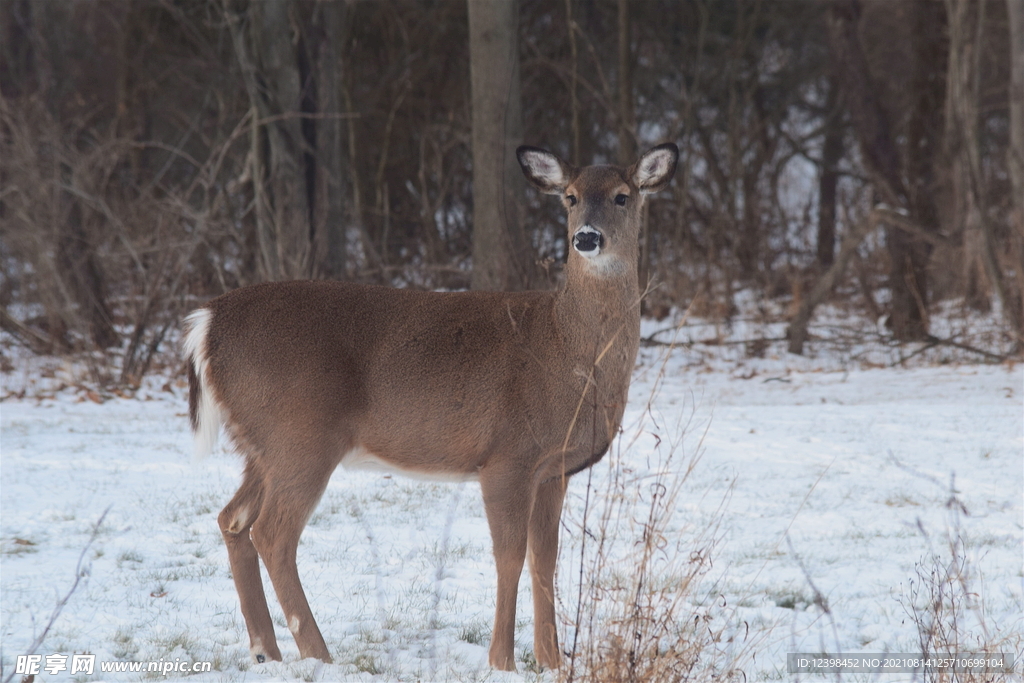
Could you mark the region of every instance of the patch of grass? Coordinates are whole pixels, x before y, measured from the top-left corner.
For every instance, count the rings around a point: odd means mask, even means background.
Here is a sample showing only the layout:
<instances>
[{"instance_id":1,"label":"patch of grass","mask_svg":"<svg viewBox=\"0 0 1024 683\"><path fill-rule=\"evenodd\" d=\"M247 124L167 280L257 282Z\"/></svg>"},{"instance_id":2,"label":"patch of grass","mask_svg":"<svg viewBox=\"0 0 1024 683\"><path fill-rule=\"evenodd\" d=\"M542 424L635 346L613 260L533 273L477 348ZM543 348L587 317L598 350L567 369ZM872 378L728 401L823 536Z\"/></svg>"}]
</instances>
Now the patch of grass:
<instances>
[{"instance_id":1,"label":"patch of grass","mask_svg":"<svg viewBox=\"0 0 1024 683\"><path fill-rule=\"evenodd\" d=\"M8 540L4 540L0 548L0 553L6 556L15 557L34 553L38 552L38 544L33 540L15 537Z\"/></svg>"},{"instance_id":2,"label":"patch of grass","mask_svg":"<svg viewBox=\"0 0 1024 683\"><path fill-rule=\"evenodd\" d=\"M191 580L211 577L217 574L219 568L211 564L192 562L156 569L151 573L150 578L162 584L185 580Z\"/></svg>"},{"instance_id":3,"label":"patch of grass","mask_svg":"<svg viewBox=\"0 0 1024 683\"><path fill-rule=\"evenodd\" d=\"M76 520L78 516L71 512L66 511L61 513L52 513L49 517L49 521L58 522L71 522Z\"/></svg>"},{"instance_id":4,"label":"patch of grass","mask_svg":"<svg viewBox=\"0 0 1024 683\"><path fill-rule=\"evenodd\" d=\"M165 657L179 650L189 655L199 652L199 643L195 637L186 630L157 637L150 641L157 649L156 658Z\"/></svg>"},{"instance_id":5,"label":"patch of grass","mask_svg":"<svg viewBox=\"0 0 1024 683\"><path fill-rule=\"evenodd\" d=\"M436 541L424 551L423 556L429 563L431 567L445 566L456 561L476 556L479 552L479 547L468 541L453 543L449 540L446 542Z\"/></svg>"},{"instance_id":6,"label":"patch of grass","mask_svg":"<svg viewBox=\"0 0 1024 683\"><path fill-rule=\"evenodd\" d=\"M336 491L329 488L309 520L308 526L330 529L334 526L334 519L342 515L355 516L353 509L359 508L359 502L350 492Z\"/></svg>"},{"instance_id":7,"label":"patch of grass","mask_svg":"<svg viewBox=\"0 0 1024 683\"><path fill-rule=\"evenodd\" d=\"M119 569L126 563L140 564L144 562L144 557L141 553L134 549L123 551L118 555L116 562Z\"/></svg>"},{"instance_id":8,"label":"patch of grass","mask_svg":"<svg viewBox=\"0 0 1024 683\"><path fill-rule=\"evenodd\" d=\"M378 660L374 655L367 653L360 653L353 658L352 663L359 672L366 673L373 675L378 675L384 672Z\"/></svg>"},{"instance_id":9,"label":"patch of grass","mask_svg":"<svg viewBox=\"0 0 1024 683\"><path fill-rule=\"evenodd\" d=\"M382 629L361 627L359 631L359 638L362 642L373 645L377 645L382 644L387 641L387 636ZM391 630L400 625L397 619L390 627L385 624L384 629Z\"/></svg>"},{"instance_id":10,"label":"patch of grass","mask_svg":"<svg viewBox=\"0 0 1024 683\"><path fill-rule=\"evenodd\" d=\"M487 645L490 634L490 626L480 623L462 625L457 636L459 640L475 645Z\"/></svg>"},{"instance_id":11,"label":"patch of grass","mask_svg":"<svg viewBox=\"0 0 1024 683\"><path fill-rule=\"evenodd\" d=\"M769 592L768 596L777 607L784 609L804 611L813 603L813 599L793 590L781 590L777 592Z\"/></svg>"},{"instance_id":12,"label":"patch of grass","mask_svg":"<svg viewBox=\"0 0 1024 683\"><path fill-rule=\"evenodd\" d=\"M218 495L210 492L194 493L185 498L173 498L168 500L164 517L170 523L176 525L192 522L196 518L207 518L219 511L223 504Z\"/></svg>"},{"instance_id":13,"label":"patch of grass","mask_svg":"<svg viewBox=\"0 0 1024 683\"><path fill-rule=\"evenodd\" d=\"M918 507L922 504L908 495L903 493L896 495L887 497L884 501L884 505L891 507Z\"/></svg>"},{"instance_id":14,"label":"patch of grass","mask_svg":"<svg viewBox=\"0 0 1024 683\"><path fill-rule=\"evenodd\" d=\"M534 652L531 650L525 650L519 658L522 665L523 670L528 673L539 674L542 672L542 668L537 661Z\"/></svg>"},{"instance_id":15,"label":"patch of grass","mask_svg":"<svg viewBox=\"0 0 1024 683\"><path fill-rule=\"evenodd\" d=\"M134 638L133 630L123 626L118 628L111 640L114 644L111 651L114 657L119 660L128 660L133 658L140 649Z\"/></svg>"},{"instance_id":16,"label":"patch of grass","mask_svg":"<svg viewBox=\"0 0 1024 683\"><path fill-rule=\"evenodd\" d=\"M434 631L438 631L450 628L454 625L449 621L443 619L436 613L430 616L427 623L427 628Z\"/></svg>"},{"instance_id":17,"label":"patch of grass","mask_svg":"<svg viewBox=\"0 0 1024 683\"><path fill-rule=\"evenodd\" d=\"M406 622L404 616L393 610L385 616L381 624L381 629L388 631L399 631Z\"/></svg>"}]
</instances>

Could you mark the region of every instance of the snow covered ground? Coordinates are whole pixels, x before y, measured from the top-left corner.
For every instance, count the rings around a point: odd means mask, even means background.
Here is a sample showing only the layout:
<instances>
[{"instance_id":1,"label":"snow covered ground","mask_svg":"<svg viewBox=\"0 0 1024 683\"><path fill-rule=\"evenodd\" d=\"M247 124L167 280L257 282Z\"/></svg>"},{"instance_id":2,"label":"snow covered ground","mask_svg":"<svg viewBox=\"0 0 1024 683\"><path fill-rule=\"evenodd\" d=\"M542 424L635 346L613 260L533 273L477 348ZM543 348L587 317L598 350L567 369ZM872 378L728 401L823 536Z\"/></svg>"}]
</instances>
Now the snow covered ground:
<instances>
[{"instance_id":1,"label":"snow covered ground","mask_svg":"<svg viewBox=\"0 0 1024 683\"><path fill-rule=\"evenodd\" d=\"M852 350L797 359L770 345L762 358L748 358L743 345L642 348L620 445L593 470L589 503L586 474L575 477L567 500L559 574L560 617L568 618L576 609L583 505L600 506L612 467L618 467L625 492L641 489L675 442L674 468L696 463L684 481L668 531L677 552L706 542L705 529L718 524L711 565L687 601L712 613L717 627L736 636L747 680L787 680L786 652L914 652L919 638L911 612L920 569L948 552L945 539L957 523L964 539L973 590L990 638L1004 639L1020 659L1024 608L1022 560L1024 480L1024 372L1019 364L980 365L923 353L904 367L879 367L891 359ZM46 380L18 366L5 375L0 408L0 641L5 679L72 584L76 563L103 512L109 509L84 557L84 577L38 651L42 654L96 654L96 674L42 673L41 680L139 680L160 674L98 672L102 661L212 662L212 670L192 680L551 680L528 670L532 645L532 606L526 574L521 582L517 645L523 657L519 675L496 674L485 665L496 587L490 543L477 484L434 484L367 473L336 472L300 543L298 568L336 665L301 660L270 591L284 663L253 664L215 517L239 482L240 462L222 449L203 462L192 462L183 382L151 377L133 398L108 397L61 384L60 366ZM619 554L633 547L628 525L617 525ZM970 611L964 625L968 636L981 635L977 611ZM950 514L951 479L966 513ZM829 615L816 606L814 587L827 599ZM700 335L688 328L675 339L688 342ZM9 393L24 384L33 387L22 399ZM645 336L666 326L645 322Z\"/></svg>"}]
</instances>

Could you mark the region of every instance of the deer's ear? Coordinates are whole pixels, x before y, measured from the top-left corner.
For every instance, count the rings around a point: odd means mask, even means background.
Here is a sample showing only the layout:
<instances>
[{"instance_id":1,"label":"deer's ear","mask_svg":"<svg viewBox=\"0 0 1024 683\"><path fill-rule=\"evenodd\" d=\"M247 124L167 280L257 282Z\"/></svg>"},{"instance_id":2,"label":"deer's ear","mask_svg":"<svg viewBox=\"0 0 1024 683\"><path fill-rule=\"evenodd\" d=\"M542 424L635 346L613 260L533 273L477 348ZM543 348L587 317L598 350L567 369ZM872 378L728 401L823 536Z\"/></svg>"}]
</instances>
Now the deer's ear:
<instances>
[{"instance_id":1,"label":"deer's ear","mask_svg":"<svg viewBox=\"0 0 1024 683\"><path fill-rule=\"evenodd\" d=\"M554 154L542 149L526 146L522 146L517 149L517 157L526 178L537 188L542 192L549 194L561 194L568 185L572 174L572 168L565 162Z\"/></svg>"},{"instance_id":2,"label":"deer's ear","mask_svg":"<svg viewBox=\"0 0 1024 683\"><path fill-rule=\"evenodd\" d=\"M678 158L678 147L672 143L664 143L653 148L644 154L630 169L630 174L636 186L645 194L656 192L664 188L671 180L674 174Z\"/></svg>"}]
</instances>

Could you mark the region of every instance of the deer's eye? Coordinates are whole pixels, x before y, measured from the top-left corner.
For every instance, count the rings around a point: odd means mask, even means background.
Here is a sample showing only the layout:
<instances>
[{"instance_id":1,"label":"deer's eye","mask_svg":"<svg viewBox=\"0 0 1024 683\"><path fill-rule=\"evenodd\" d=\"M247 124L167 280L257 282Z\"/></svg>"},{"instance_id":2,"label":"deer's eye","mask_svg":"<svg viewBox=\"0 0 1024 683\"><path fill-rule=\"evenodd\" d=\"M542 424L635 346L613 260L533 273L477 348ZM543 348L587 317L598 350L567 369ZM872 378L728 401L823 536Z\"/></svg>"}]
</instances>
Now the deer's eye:
<instances>
[{"instance_id":1,"label":"deer's eye","mask_svg":"<svg viewBox=\"0 0 1024 683\"><path fill-rule=\"evenodd\" d=\"M622 194L618 194L615 198L615 204L619 206L625 206L628 199L627 195Z\"/></svg>"},{"instance_id":2,"label":"deer's eye","mask_svg":"<svg viewBox=\"0 0 1024 683\"><path fill-rule=\"evenodd\" d=\"M576 205L577 203L577 198L573 195L566 195L566 199L570 207Z\"/></svg>"}]
</instances>

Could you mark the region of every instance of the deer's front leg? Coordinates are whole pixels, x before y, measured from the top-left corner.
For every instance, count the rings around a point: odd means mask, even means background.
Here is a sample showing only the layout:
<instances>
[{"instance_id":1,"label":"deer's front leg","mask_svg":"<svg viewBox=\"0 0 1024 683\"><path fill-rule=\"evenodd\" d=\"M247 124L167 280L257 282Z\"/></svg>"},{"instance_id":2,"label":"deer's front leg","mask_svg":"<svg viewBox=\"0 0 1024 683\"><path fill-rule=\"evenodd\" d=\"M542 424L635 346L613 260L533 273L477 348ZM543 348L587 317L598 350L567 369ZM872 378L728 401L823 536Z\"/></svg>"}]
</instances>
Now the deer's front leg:
<instances>
[{"instance_id":1,"label":"deer's front leg","mask_svg":"<svg viewBox=\"0 0 1024 683\"><path fill-rule=\"evenodd\" d=\"M480 471L480 481L487 518L490 527L497 573L497 599L494 627L488 660L492 667L502 670L515 671L514 636L518 584L525 558L532 496L530 474L515 466L498 464Z\"/></svg>"},{"instance_id":2,"label":"deer's front leg","mask_svg":"<svg viewBox=\"0 0 1024 683\"><path fill-rule=\"evenodd\" d=\"M535 497L529 524L528 546L533 590L534 614L534 647L536 660L543 668L556 669L560 666L562 657L558 645L554 603L554 576L558 552L558 537L560 516L568 478L558 476L541 485Z\"/></svg>"}]
</instances>

